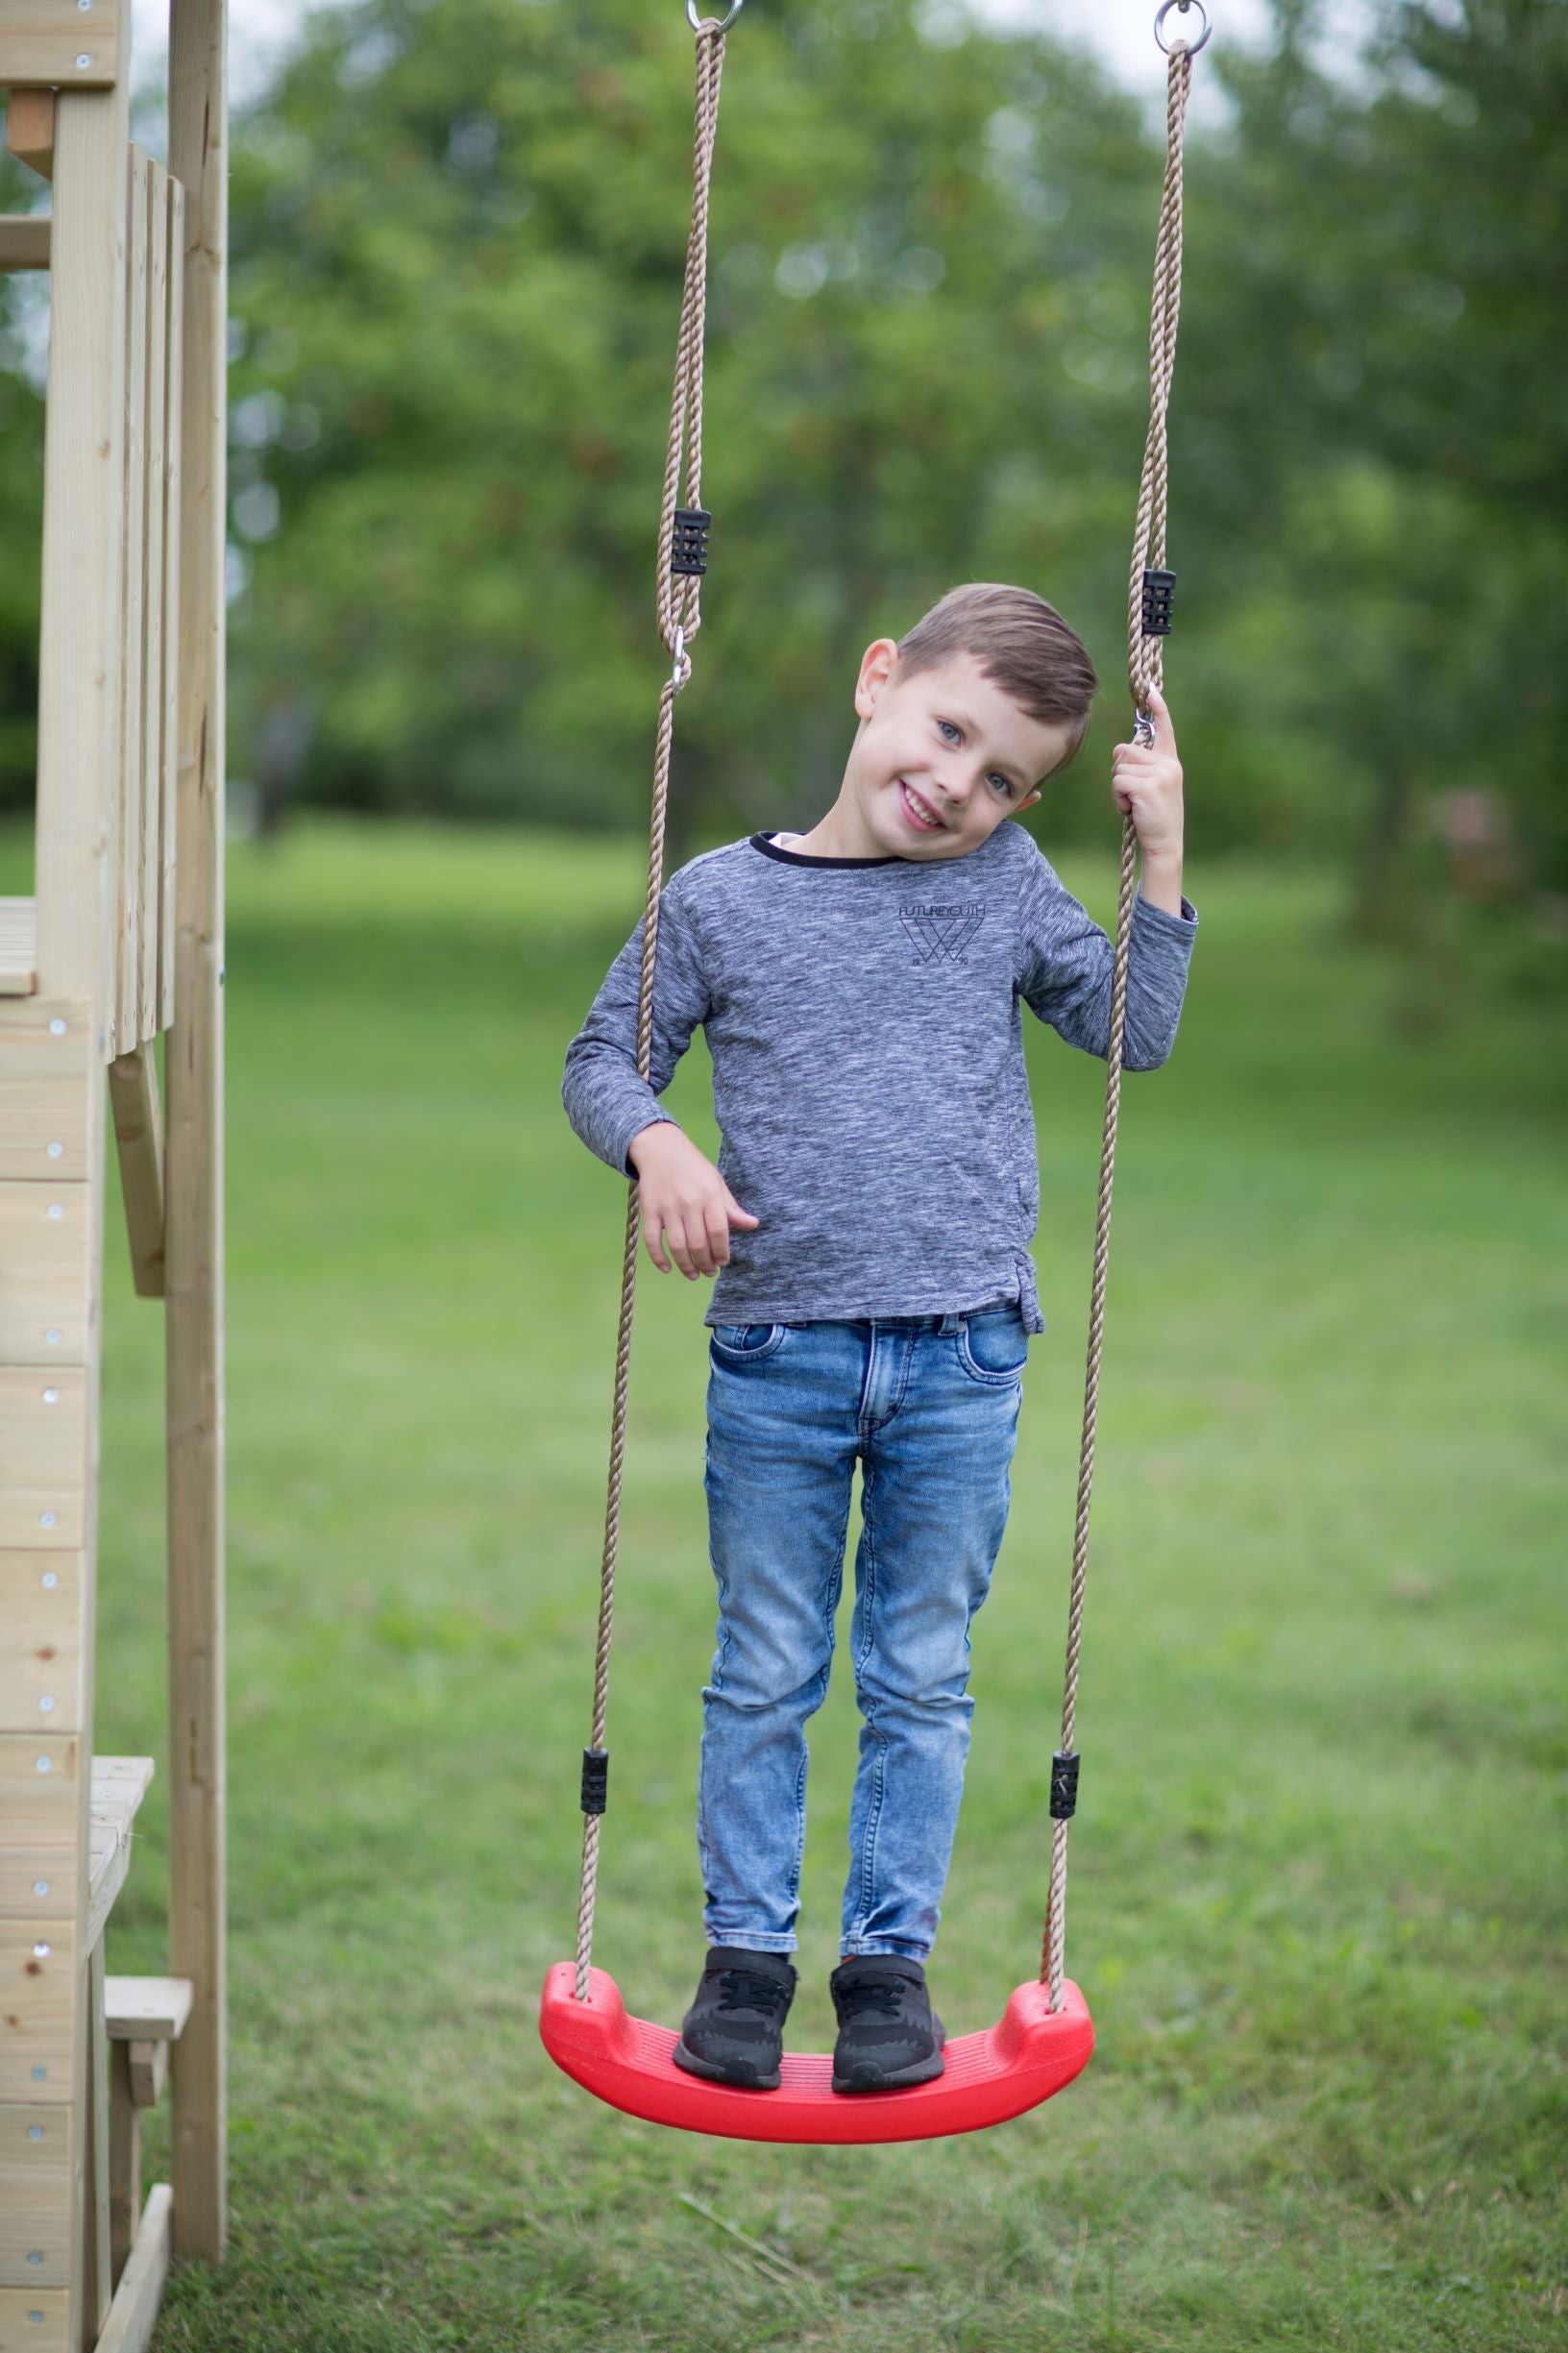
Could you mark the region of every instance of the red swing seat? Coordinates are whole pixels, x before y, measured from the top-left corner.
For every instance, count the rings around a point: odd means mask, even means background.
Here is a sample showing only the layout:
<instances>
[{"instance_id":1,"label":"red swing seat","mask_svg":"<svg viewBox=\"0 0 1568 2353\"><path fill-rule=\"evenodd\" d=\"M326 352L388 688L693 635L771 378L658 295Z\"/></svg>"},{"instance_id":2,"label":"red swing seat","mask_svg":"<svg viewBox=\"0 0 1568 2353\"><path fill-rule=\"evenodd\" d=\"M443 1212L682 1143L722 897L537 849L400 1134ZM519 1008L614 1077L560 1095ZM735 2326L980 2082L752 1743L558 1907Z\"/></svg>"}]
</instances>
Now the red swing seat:
<instances>
[{"instance_id":1,"label":"red swing seat","mask_svg":"<svg viewBox=\"0 0 1568 2353\"><path fill-rule=\"evenodd\" d=\"M1078 1986L1066 1980L1062 2012L1051 2014L1048 1987L1032 1979L1015 1990L997 2025L947 2043L944 2074L925 2084L882 2093L834 2094L829 2056L785 2055L780 2087L761 2093L694 2077L673 2064L675 2033L630 2016L610 1974L592 1968L587 2001L576 1999L576 1965L566 1961L550 1968L539 2011L541 2037L554 2063L594 2096L626 2114L680 2129L741 2139L801 2144L886 2143L946 2136L995 2125L1042 2102L1078 2075L1091 2053L1094 2028Z\"/></svg>"}]
</instances>

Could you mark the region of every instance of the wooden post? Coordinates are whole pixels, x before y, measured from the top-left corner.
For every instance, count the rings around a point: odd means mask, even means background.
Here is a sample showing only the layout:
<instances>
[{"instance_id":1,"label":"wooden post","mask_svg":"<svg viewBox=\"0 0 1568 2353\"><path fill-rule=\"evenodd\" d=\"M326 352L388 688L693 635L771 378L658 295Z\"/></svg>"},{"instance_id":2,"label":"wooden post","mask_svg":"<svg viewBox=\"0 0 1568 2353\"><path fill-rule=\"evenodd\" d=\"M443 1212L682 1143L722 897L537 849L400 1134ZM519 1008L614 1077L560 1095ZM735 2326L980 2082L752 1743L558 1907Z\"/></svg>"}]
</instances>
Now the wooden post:
<instances>
[{"instance_id":1,"label":"wooden post","mask_svg":"<svg viewBox=\"0 0 1568 2353\"><path fill-rule=\"evenodd\" d=\"M135 145L127 158L129 275L126 310L125 496L121 692L122 697L116 951L110 1020L110 1052L128 1055L139 1042L139 950L142 925L143 695L145 680L144 620L146 578L147 282L150 159Z\"/></svg>"},{"instance_id":2,"label":"wooden post","mask_svg":"<svg viewBox=\"0 0 1568 2353\"><path fill-rule=\"evenodd\" d=\"M226 527L227 208L228 134L225 0L170 0L170 170L185 188L182 410L182 482L174 1018L166 1042L166 1238L171 1973L191 1980L194 2005L172 2068L173 2256L221 2260L227 2238L226 1935L223 1408L223 1030Z\"/></svg>"},{"instance_id":3,"label":"wooden post","mask_svg":"<svg viewBox=\"0 0 1568 2353\"><path fill-rule=\"evenodd\" d=\"M68 90L56 100L55 182L40 629L37 828L36 832L37 997L12 1001L8 1027L36 1007L40 1038L68 1050L75 1039L70 1005L83 1026L80 1116L86 1130L79 1206L86 1224L86 1355L80 1379L79 1533L35 1513L35 1540L61 1545L79 1593L80 1715L70 1935L47 1938L69 1953L72 2010L68 2049L86 2054L92 2008L88 1944L91 1752L94 1690L97 1490L106 1085L102 1076L111 982L116 787L119 772L128 93L123 80L103 91ZM74 2345L95 2343L97 2278L87 2272L86 2135L94 2123L89 2087L73 2063L70 2100L54 2111L66 2137L71 2224L64 2311Z\"/></svg>"}]
</instances>

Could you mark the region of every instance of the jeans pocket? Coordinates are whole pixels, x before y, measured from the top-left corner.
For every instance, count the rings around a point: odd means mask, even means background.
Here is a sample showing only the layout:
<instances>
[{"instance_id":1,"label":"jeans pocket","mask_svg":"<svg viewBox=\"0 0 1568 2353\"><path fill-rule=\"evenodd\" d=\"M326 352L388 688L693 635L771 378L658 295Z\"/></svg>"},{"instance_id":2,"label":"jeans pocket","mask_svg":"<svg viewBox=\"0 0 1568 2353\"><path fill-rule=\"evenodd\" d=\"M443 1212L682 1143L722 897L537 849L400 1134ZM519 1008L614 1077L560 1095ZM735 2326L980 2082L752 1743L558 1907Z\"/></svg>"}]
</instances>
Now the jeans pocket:
<instances>
[{"instance_id":1,"label":"jeans pocket","mask_svg":"<svg viewBox=\"0 0 1568 2353\"><path fill-rule=\"evenodd\" d=\"M710 1347L725 1361L736 1363L755 1361L773 1355L784 1340L788 1328L784 1323L773 1322L744 1325L717 1324L710 1328Z\"/></svg>"},{"instance_id":2,"label":"jeans pocket","mask_svg":"<svg viewBox=\"0 0 1568 2353\"><path fill-rule=\"evenodd\" d=\"M957 1336L959 1360L966 1373L977 1382L992 1386L1020 1381L1027 1361L1029 1336L1020 1309L1014 1303L965 1317Z\"/></svg>"}]
</instances>

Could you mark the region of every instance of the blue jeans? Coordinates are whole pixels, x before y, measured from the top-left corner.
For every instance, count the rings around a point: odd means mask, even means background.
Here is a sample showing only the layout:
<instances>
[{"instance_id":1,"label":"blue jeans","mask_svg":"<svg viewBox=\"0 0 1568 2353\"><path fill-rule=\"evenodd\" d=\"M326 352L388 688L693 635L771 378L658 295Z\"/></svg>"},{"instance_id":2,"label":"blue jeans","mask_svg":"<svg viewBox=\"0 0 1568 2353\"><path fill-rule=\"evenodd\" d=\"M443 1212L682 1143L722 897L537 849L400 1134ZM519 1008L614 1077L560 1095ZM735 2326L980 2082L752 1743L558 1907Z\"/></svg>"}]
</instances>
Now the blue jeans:
<instances>
[{"instance_id":1,"label":"blue jeans","mask_svg":"<svg viewBox=\"0 0 1568 2353\"><path fill-rule=\"evenodd\" d=\"M1016 1302L965 1313L711 1327L705 1487L720 1614L711 1683L705 1686L698 1793L698 1837L709 1944L794 1951L804 1840L807 1749L803 1727L827 1694L856 1458L864 1464L851 1650L861 1725L840 1946L845 1954L894 1953L923 1960L933 1945L958 1815L969 1738L969 1623L986 1596L1006 1524L1028 1334Z\"/></svg>"}]
</instances>

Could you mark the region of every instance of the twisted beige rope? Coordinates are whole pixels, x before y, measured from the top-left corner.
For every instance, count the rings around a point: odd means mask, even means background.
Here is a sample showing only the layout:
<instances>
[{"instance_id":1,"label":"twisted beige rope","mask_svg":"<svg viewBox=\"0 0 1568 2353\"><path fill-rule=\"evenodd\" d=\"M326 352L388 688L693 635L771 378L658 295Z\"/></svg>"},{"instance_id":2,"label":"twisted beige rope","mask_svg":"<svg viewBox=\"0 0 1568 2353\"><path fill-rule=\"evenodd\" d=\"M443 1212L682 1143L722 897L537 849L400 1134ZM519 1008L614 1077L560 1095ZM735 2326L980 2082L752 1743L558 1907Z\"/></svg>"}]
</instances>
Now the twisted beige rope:
<instances>
[{"instance_id":1,"label":"twisted beige rope","mask_svg":"<svg viewBox=\"0 0 1568 2353\"><path fill-rule=\"evenodd\" d=\"M656 596L658 629L674 666L660 694L637 1035L637 1068L646 1084L649 1077L653 994L674 698L691 675L690 642L700 626L700 576L673 576L670 569L684 452L686 508L700 505L703 373L709 191L718 119L724 39L717 19L703 19L696 29L697 67L693 198L661 508ZM591 1748L604 1749L625 1415L639 1228L639 1190L634 1179L628 1189L613 1402L610 1459L596 1656ZM579 1897L575 1991L577 2000L588 1999L601 1817L585 1813Z\"/></svg>"},{"instance_id":2,"label":"twisted beige rope","mask_svg":"<svg viewBox=\"0 0 1568 2353\"><path fill-rule=\"evenodd\" d=\"M1145 566L1161 569L1164 564L1167 487L1166 417L1175 358L1182 257L1182 159L1192 56L1179 40L1169 50L1167 81L1167 158L1157 241L1151 310L1150 367L1151 404L1132 557L1128 614L1129 685L1140 731L1147 723L1148 686L1162 686L1162 638L1142 636L1142 576ZM1073 1751L1099 1388L1131 925L1135 893L1137 834L1131 815L1124 820L1113 982L1107 1081L1067 1633L1061 1752ZM1052 1856L1040 1977L1049 1983L1051 2011L1063 2008L1065 1920L1068 1821L1053 1820Z\"/></svg>"}]
</instances>

